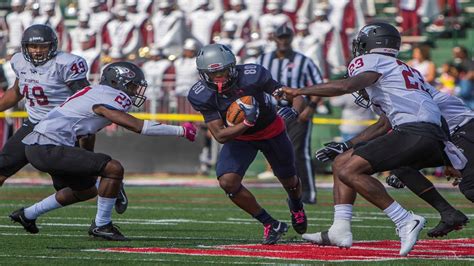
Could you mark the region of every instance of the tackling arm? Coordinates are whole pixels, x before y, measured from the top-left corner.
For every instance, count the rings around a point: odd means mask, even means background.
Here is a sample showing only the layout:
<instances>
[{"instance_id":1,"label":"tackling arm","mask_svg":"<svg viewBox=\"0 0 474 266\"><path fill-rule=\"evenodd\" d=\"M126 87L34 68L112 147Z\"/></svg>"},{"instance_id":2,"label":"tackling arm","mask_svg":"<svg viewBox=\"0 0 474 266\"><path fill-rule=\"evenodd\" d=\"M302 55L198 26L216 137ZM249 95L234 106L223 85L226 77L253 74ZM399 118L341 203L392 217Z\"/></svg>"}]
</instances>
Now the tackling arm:
<instances>
[{"instance_id":1,"label":"tackling arm","mask_svg":"<svg viewBox=\"0 0 474 266\"><path fill-rule=\"evenodd\" d=\"M67 86L74 92L76 92L84 88L85 87L89 86L90 84L88 80L84 78L84 79L73 80L67 83Z\"/></svg>"},{"instance_id":2,"label":"tackling arm","mask_svg":"<svg viewBox=\"0 0 474 266\"><path fill-rule=\"evenodd\" d=\"M391 128L391 124L387 117L385 115L381 115L376 123L373 124L365 129L355 137L348 141L353 145L358 144L358 143L371 140L375 138L386 134Z\"/></svg>"},{"instance_id":3,"label":"tackling arm","mask_svg":"<svg viewBox=\"0 0 474 266\"><path fill-rule=\"evenodd\" d=\"M299 89L284 88L277 90L277 94L282 92L290 97L294 97L300 95L308 95L326 97L338 96L340 95L347 94L364 89L377 81L382 74L374 72L368 71L349 78L340 80L332 81L325 83L315 85Z\"/></svg>"},{"instance_id":4,"label":"tackling arm","mask_svg":"<svg viewBox=\"0 0 474 266\"><path fill-rule=\"evenodd\" d=\"M23 97L24 96L20 94L19 87L19 81L17 77L13 86L5 92L5 93L0 99L0 111L4 111L16 105Z\"/></svg>"}]
</instances>

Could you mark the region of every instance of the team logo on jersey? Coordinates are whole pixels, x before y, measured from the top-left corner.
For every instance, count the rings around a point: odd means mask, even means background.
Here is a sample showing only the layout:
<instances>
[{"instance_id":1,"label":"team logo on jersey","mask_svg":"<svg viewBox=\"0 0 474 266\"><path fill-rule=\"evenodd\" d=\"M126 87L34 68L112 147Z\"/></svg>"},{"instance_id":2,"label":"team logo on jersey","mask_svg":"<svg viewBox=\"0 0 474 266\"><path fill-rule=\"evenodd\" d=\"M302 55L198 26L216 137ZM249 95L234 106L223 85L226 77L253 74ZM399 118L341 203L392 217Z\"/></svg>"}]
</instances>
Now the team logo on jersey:
<instances>
[{"instance_id":1,"label":"team logo on jersey","mask_svg":"<svg viewBox=\"0 0 474 266\"><path fill-rule=\"evenodd\" d=\"M117 66L115 66L115 68L120 76L131 79L135 77L136 76L134 72L129 69L125 67Z\"/></svg>"}]
</instances>

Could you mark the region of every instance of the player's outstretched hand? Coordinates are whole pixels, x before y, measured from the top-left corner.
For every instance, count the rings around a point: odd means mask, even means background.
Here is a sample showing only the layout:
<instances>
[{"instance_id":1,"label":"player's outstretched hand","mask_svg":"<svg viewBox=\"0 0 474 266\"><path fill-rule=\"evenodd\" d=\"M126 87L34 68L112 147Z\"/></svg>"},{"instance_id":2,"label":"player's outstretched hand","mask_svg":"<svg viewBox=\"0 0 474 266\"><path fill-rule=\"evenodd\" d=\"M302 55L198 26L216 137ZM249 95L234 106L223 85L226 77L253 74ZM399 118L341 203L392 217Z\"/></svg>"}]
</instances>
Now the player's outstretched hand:
<instances>
[{"instance_id":1,"label":"player's outstretched hand","mask_svg":"<svg viewBox=\"0 0 474 266\"><path fill-rule=\"evenodd\" d=\"M183 138L184 137L189 140L189 141L194 142L197 134L197 130L193 123L187 122L186 122L182 125L184 132Z\"/></svg>"},{"instance_id":2,"label":"player's outstretched hand","mask_svg":"<svg viewBox=\"0 0 474 266\"><path fill-rule=\"evenodd\" d=\"M287 100L291 102L294 97L297 96L297 90L289 87L281 87L273 92L273 96L278 100Z\"/></svg>"},{"instance_id":3,"label":"player's outstretched hand","mask_svg":"<svg viewBox=\"0 0 474 266\"><path fill-rule=\"evenodd\" d=\"M285 121L289 121L293 120L297 118L299 114L298 113L294 108L290 107L282 107L278 109L277 114L282 117Z\"/></svg>"},{"instance_id":4,"label":"player's outstretched hand","mask_svg":"<svg viewBox=\"0 0 474 266\"><path fill-rule=\"evenodd\" d=\"M250 127L254 126L259 116L259 105L255 98L252 98L252 104L250 105L242 103L239 103L239 106L243 111L245 115L245 119L243 122L245 125Z\"/></svg>"},{"instance_id":5,"label":"player's outstretched hand","mask_svg":"<svg viewBox=\"0 0 474 266\"><path fill-rule=\"evenodd\" d=\"M405 187L405 185L397 176L392 174L393 175L389 175L386 179L386 183L390 186L394 188L400 189Z\"/></svg>"},{"instance_id":6,"label":"player's outstretched hand","mask_svg":"<svg viewBox=\"0 0 474 266\"><path fill-rule=\"evenodd\" d=\"M352 144L349 142L331 142L323 144L325 147L318 150L315 155L316 159L322 162L326 162L331 161L338 155L352 148Z\"/></svg>"}]
</instances>

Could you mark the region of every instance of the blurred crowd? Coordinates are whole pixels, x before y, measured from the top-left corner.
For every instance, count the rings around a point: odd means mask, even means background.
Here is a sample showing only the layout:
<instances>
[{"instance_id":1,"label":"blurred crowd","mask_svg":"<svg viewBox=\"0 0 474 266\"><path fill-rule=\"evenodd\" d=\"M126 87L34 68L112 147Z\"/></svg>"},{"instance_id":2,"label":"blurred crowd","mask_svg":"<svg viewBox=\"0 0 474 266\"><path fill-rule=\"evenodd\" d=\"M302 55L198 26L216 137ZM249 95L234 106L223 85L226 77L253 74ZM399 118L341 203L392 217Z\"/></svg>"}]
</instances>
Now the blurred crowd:
<instances>
[{"instance_id":1,"label":"blurred crowd","mask_svg":"<svg viewBox=\"0 0 474 266\"><path fill-rule=\"evenodd\" d=\"M7 63L10 57L21 49L21 37L23 30L32 24L39 23L48 24L57 31L61 49L84 57L89 65L89 80L97 82L102 67L108 63L121 60L132 61L142 66L149 83L147 95L149 99L144 111L155 113L172 112L193 113L185 98L190 87L199 77L195 67L194 59L201 46L211 43L221 43L230 46L236 55L239 63L255 63L258 55L276 49L272 39L275 29L284 24L290 26L296 33L293 43L294 49L313 59L326 79L345 73L345 67L351 55L351 42L357 32L367 22L378 16L374 0L154 0L86 0L68 1L46 0L11 0L11 10L0 22L0 54L4 59L3 69L6 79L2 87L7 88L14 80L14 74ZM441 29L446 17L457 17L460 11L456 0L399 0L386 2L393 4L383 11L392 17L405 35L418 35L425 31ZM472 98L472 62L465 48L458 47L453 50L453 61L441 67L442 71L438 76L436 66L430 63L429 46L420 46L414 50L411 64L419 69L431 83L458 95ZM421 28L422 22L433 22L427 27Z\"/></svg>"}]
</instances>

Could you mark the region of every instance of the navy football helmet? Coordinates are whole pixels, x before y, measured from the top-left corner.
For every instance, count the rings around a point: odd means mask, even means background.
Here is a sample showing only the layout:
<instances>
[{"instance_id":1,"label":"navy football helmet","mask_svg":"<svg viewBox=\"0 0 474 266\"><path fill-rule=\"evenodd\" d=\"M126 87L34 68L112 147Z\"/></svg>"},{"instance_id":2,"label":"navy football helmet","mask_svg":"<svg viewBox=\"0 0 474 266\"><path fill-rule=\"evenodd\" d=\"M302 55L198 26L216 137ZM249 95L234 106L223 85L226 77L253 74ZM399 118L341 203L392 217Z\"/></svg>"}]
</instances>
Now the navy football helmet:
<instances>
[{"instance_id":1,"label":"navy football helmet","mask_svg":"<svg viewBox=\"0 0 474 266\"><path fill-rule=\"evenodd\" d=\"M234 83L238 74L236 68L236 59L234 54L227 46L220 44L211 44L202 48L198 53L196 60L197 69L202 80L211 85L210 88L216 88L219 93L227 91Z\"/></svg>"}]
</instances>

